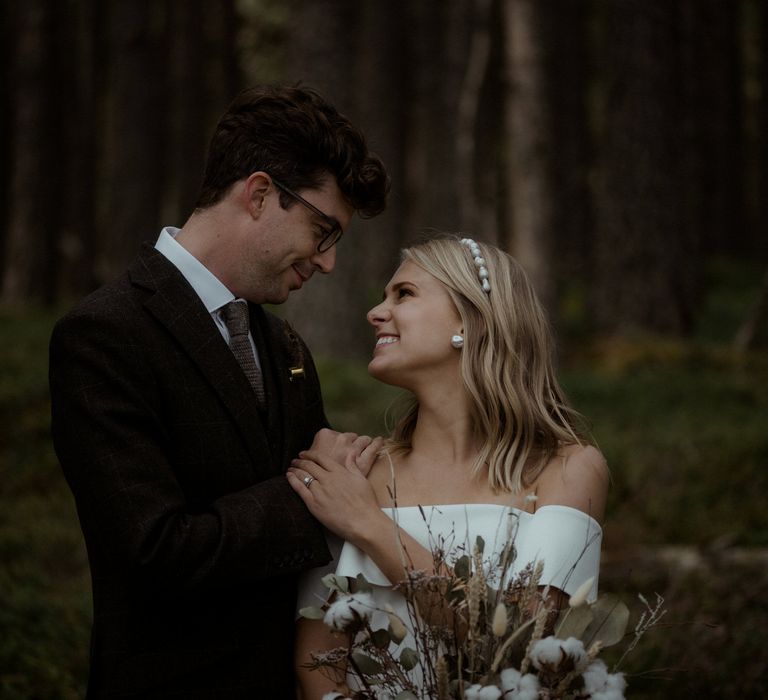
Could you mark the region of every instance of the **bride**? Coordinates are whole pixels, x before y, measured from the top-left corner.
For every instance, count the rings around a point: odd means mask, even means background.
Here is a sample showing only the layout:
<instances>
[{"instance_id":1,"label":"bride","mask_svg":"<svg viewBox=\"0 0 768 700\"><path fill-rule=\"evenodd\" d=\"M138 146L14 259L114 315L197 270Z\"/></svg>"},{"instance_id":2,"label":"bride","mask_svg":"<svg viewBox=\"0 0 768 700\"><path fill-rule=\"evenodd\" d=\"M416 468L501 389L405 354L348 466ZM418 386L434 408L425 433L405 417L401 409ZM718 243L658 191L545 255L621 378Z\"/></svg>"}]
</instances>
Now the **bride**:
<instances>
[{"instance_id":1,"label":"bride","mask_svg":"<svg viewBox=\"0 0 768 700\"><path fill-rule=\"evenodd\" d=\"M403 601L391 585L406 578L405 549L410 567L432 571L434 564L429 545L437 534L452 535L457 542L473 542L479 533L488 543L499 537L501 516L512 513L517 520L515 567L521 568L534 559L545 562L541 585L551 585L556 605L594 576L590 600L595 600L603 513L608 485L608 471L603 457L582 430L580 417L569 405L554 375L552 359L553 343L545 314L523 270L514 259L494 246L446 236L404 249L400 267L387 285L381 302L367 314L377 338L368 370L377 380L406 389L414 399L409 411L402 417L366 476L349 460L344 464L326 456L327 452L314 448L295 459L287 478L313 514L344 543L329 571L353 577L362 572L373 585L376 604L393 603L407 622ZM316 700L337 686L320 672L304 668L312 653L339 645L322 621L301 619L297 631L297 671L303 700ZM305 575L299 605L316 605L324 588L318 583L325 571L314 570Z\"/></svg>"}]
</instances>

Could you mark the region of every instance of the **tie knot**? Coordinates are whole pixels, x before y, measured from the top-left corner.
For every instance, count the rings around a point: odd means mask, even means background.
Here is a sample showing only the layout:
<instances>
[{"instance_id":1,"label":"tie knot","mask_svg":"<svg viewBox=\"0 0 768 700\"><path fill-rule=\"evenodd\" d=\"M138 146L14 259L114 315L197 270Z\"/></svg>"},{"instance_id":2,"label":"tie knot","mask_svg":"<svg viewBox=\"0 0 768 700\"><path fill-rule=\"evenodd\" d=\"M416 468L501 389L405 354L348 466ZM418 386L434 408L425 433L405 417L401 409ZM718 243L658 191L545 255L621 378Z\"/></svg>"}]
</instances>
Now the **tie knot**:
<instances>
[{"instance_id":1,"label":"tie knot","mask_svg":"<svg viewBox=\"0 0 768 700\"><path fill-rule=\"evenodd\" d=\"M222 314L230 336L247 335L249 328L249 317L247 304L236 301L231 301L223 307Z\"/></svg>"}]
</instances>

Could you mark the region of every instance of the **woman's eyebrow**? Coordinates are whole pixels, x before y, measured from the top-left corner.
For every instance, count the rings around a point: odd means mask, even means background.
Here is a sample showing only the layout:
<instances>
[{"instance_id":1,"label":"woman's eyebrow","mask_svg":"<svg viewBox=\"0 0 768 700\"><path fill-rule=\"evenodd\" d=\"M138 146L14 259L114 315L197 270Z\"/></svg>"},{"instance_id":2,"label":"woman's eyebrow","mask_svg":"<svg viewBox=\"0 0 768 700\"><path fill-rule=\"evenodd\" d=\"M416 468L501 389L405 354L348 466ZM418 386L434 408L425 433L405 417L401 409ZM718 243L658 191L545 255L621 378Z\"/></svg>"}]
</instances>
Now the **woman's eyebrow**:
<instances>
[{"instance_id":1,"label":"woman's eyebrow","mask_svg":"<svg viewBox=\"0 0 768 700\"><path fill-rule=\"evenodd\" d=\"M415 287L417 287L416 283L406 280L394 283L391 287L384 289L382 296L382 300L386 300L387 290L393 293L400 289L402 287L408 285Z\"/></svg>"}]
</instances>

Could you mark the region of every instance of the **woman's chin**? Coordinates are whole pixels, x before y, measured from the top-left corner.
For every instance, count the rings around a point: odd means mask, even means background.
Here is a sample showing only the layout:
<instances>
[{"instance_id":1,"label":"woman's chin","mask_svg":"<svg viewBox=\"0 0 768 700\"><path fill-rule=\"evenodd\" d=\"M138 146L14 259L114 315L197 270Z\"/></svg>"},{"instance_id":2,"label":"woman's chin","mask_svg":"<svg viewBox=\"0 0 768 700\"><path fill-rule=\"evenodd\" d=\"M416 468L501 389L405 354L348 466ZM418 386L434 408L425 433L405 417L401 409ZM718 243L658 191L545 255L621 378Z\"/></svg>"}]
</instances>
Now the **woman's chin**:
<instances>
[{"instance_id":1,"label":"woman's chin","mask_svg":"<svg viewBox=\"0 0 768 700\"><path fill-rule=\"evenodd\" d=\"M370 360L368 364L367 369L370 376L380 381L383 381L382 376L385 373L377 361L379 359L375 357Z\"/></svg>"},{"instance_id":2,"label":"woman's chin","mask_svg":"<svg viewBox=\"0 0 768 700\"><path fill-rule=\"evenodd\" d=\"M367 368L370 376L380 382L394 386L402 386L397 380L397 373L390 368L377 360L381 359L374 357L369 363Z\"/></svg>"}]
</instances>

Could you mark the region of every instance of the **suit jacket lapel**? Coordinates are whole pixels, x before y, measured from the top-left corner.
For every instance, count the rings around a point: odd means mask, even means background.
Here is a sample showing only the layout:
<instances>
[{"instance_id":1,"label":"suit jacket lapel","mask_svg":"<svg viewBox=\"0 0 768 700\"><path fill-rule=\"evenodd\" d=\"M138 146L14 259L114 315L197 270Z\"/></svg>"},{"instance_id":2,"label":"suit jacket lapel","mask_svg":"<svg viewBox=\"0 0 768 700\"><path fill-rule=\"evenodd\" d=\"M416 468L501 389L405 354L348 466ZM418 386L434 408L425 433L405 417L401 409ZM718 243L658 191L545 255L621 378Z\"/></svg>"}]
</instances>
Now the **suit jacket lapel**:
<instances>
[{"instance_id":1,"label":"suit jacket lapel","mask_svg":"<svg viewBox=\"0 0 768 700\"><path fill-rule=\"evenodd\" d=\"M166 328L201 371L205 378L216 392L237 426L255 465L273 462L269 457L271 452L255 396L242 370L223 339L210 315L190 285L170 262L150 245L145 244L138 259L129 271L130 281L154 293L145 300L145 307Z\"/></svg>"},{"instance_id":2,"label":"suit jacket lapel","mask_svg":"<svg viewBox=\"0 0 768 700\"><path fill-rule=\"evenodd\" d=\"M279 402L282 440L280 454L283 464L287 465L292 458L296 457L295 451L297 447L294 443L304 435L303 411L306 405L306 383L303 376L291 378L290 368L304 366L299 341L293 337L293 331L286 322L276 317L268 315L258 308L260 323L265 324L261 327L269 330L263 334L268 355L273 358L280 358L273 376L276 390L274 398L275 403Z\"/></svg>"}]
</instances>

